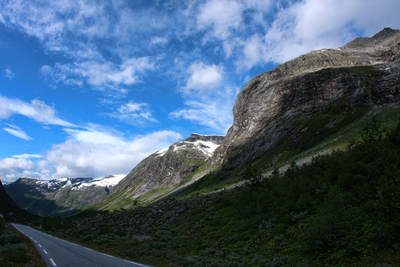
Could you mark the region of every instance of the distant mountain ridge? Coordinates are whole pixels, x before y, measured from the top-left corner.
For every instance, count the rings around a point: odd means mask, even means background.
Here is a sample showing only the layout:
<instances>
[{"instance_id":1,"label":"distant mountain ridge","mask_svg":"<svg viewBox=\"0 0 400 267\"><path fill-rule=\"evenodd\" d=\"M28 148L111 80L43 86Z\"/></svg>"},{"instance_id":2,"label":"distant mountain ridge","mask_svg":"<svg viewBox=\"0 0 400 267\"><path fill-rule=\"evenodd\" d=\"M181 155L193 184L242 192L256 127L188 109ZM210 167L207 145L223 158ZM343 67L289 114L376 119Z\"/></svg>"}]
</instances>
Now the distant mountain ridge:
<instances>
[{"instance_id":1,"label":"distant mountain ridge","mask_svg":"<svg viewBox=\"0 0 400 267\"><path fill-rule=\"evenodd\" d=\"M5 185L5 189L17 205L26 210L36 214L45 216L50 215L58 215L63 217L71 215L100 201L114 188L117 183L125 177L125 175L121 175L111 176L113 175L102 178L74 178L66 177L50 180L44 180L28 178L21 178L12 183Z\"/></svg>"},{"instance_id":2,"label":"distant mountain ridge","mask_svg":"<svg viewBox=\"0 0 400 267\"><path fill-rule=\"evenodd\" d=\"M153 191L158 192L149 196L149 200L155 199L171 190L206 162L210 158L217 147L222 143L224 136L214 135L202 135L194 133L189 137L166 148L159 150L143 160L127 175L110 176L102 178L71 178L67 177L45 181L37 179L21 178L14 182L6 185L5 188L14 201L22 208L39 215L59 216L64 217L72 215L96 205L100 209L130 208L134 206L133 200Z\"/></svg>"}]
</instances>

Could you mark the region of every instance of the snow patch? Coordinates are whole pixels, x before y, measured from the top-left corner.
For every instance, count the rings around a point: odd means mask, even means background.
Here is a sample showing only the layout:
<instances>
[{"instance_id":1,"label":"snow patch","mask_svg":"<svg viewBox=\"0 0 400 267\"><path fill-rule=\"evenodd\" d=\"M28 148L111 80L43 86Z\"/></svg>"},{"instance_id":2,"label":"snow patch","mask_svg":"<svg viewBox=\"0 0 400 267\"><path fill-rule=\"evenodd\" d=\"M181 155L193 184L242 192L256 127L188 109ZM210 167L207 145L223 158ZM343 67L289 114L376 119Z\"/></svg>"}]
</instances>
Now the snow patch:
<instances>
[{"instance_id":1,"label":"snow patch","mask_svg":"<svg viewBox=\"0 0 400 267\"><path fill-rule=\"evenodd\" d=\"M64 187L68 186L72 184L71 181L72 180L68 180L64 186L62 187Z\"/></svg>"},{"instance_id":2,"label":"snow patch","mask_svg":"<svg viewBox=\"0 0 400 267\"><path fill-rule=\"evenodd\" d=\"M204 141L198 140L194 142L186 141L182 141L177 144L179 145L172 145L172 150L174 152L178 150L184 150L188 148L189 147L194 146L194 148L200 151L209 157L211 157L216 149L220 146L210 141ZM156 154L161 157L164 156L171 147L171 146L160 150L155 153Z\"/></svg>"},{"instance_id":3,"label":"snow patch","mask_svg":"<svg viewBox=\"0 0 400 267\"><path fill-rule=\"evenodd\" d=\"M157 155L162 156L166 154L169 148L169 147L162 149L156 152L156 154L159 154Z\"/></svg>"},{"instance_id":4,"label":"snow patch","mask_svg":"<svg viewBox=\"0 0 400 267\"><path fill-rule=\"evenodd\" d=\"M198 141L193 142L189 142L187 143L192 143L197 149L201 151L208 156L211 157L216 149L220 146L212 142L206 141L202 141L198 140Z\"/></svg>"},{"instance_id":5,"label":"snow patch","mask_svg":"<svg viewBox=\"0 0 400 267\"><path fill-rule=\"evenodd\" d=\"M92 179L92 180L84 182L81 182L75 186L72 187L71 190L77 190L81 189L85 187L95 186L102 187L114 186L118 184L121 180L125 178L127 176L124 174L120 174L118 175L113 175L106 177Z\"/></svg>"}]
</instances>

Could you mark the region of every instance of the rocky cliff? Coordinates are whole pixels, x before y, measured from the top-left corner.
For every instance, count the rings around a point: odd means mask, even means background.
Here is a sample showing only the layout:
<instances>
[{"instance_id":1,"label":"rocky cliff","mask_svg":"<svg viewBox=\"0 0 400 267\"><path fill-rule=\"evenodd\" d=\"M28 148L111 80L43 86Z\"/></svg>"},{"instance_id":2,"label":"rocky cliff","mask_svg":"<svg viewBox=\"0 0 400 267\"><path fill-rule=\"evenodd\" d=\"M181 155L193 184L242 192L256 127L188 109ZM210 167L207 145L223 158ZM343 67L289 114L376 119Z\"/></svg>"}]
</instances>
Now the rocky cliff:
<instances>
[{"instance_id":1,"label":"rocky cliff","mask_svg":"<svg viewBox=\"0 0 400 267\"><path fill-rule=\"evenodd\" d=\"M381 105L400 101L400 31L387 28L371 38L358 38L344 46L336 49L322 49L299 57L283 64L268 72L258 75L249 82L239 94L233 108L234 122L221 146L217 149L208 165L215 166L221 165L220 173L226 173L236 169L266 152L275 148L280 140L296 133L299 137L309 130L305 126L302 130L300 122L322 113L340 114L349 109L353 109L365 105ZM306 142L312 142L322 136L325 132L318 132ZM334 128L336 122L327 120L326 128L330 122Z\"/></svg>"},{"instance_id":2,"label":"rocky cliff","mask_svg":"<svg viewBox=\"0 0 400 267\"><path fill-rule=\"evenodd\" d=\"M139 163L115 188L108 198L112 200L106 206L120 206L127 207L132 206L132 200L152 191L155 192L165 189L169 190L174 186L178 185L187 177L194 172L210 158L217 147L221 144L225 137L213 135L212 136L193 134L191 136L166 148L154 153ZM122 204L127 200L126 205ZM120 197L117 195L123 195Z\"/></svg>"}]
</instances>

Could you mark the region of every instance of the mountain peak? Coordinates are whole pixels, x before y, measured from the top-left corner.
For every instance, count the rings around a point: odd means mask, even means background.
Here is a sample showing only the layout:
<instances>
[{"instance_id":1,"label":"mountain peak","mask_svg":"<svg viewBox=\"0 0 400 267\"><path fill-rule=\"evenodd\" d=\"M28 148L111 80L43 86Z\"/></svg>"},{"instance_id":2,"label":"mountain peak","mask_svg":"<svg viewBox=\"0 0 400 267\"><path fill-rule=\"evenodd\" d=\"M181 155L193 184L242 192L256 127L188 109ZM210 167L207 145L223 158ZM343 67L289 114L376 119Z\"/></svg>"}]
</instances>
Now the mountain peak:
<instances>
[{"instance_id":1,"label":"mountain peak","mask_svg":"<svg viewBox=\"0 0 400 267\"><path fill-rule=\"evenodd\" d=\"M340 48L338 49L351 50L359 50L365 52L374 52L377 50L381 50L391 45L391 41L398 37L400 30L396 30L389 28L384 28L383 30L373 36L372 38L368 37L361 37L357 38Z\"/></svg>"},{"instance_id":2,"label":"mountain peak","mask_svg":"<svg viewBox=\"0 0 400 267\"><path fill-rule=\"evenodd\" d=\"M212 142L218 145L220 145L225 137L226 136L216 135L201 135L196 133L192 133L189 137L183 140L183 141L190 142L203 141L208 142Z\"/></svg>"}]
</instances>

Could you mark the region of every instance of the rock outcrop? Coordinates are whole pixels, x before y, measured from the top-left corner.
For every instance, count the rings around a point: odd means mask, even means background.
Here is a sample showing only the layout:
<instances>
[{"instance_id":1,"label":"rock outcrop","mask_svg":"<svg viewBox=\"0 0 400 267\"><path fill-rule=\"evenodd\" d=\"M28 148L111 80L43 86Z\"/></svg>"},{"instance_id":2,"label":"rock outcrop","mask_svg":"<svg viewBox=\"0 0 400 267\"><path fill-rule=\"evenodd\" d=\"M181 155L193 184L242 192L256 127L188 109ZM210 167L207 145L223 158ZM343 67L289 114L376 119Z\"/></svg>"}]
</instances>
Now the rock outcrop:
<instances>
[{"instance_id":1,"label":"rock outcrop","mask_svg":"<svg viewBox=\"0 0 400 267\"><path fill-rule=\"evenodd\" d=\"M208 163L212 166L222 165L220 169L221 174L234 170L260 155L275 148L280 138L292 134L297 130L296 121L309 118L324 110L331 104L341 99L338 109L345 109L354 107L361 104L376 105L398 102L400 98L400 31L387 28L371 38L358 38L344 46L337 49L322 49L299 57L283 64L268 72L258 75L247 84L239 94L233 108L234 121L224 141Z\"/></svg>"}]
</instances>

